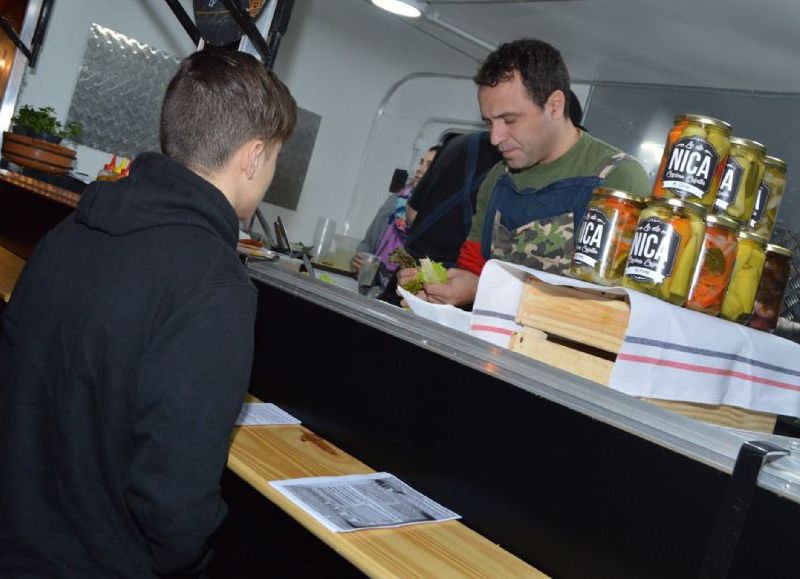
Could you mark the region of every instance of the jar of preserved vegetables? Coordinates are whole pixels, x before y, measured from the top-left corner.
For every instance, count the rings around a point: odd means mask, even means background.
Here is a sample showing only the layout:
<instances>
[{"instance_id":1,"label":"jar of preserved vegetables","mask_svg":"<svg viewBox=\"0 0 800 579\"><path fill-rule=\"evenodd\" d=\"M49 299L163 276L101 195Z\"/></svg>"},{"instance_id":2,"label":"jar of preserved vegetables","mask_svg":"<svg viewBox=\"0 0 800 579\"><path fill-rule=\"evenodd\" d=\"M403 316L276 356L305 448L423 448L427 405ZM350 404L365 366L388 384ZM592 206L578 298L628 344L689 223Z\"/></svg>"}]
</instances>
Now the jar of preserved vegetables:
<instances>
[{"instance_id":1,"label":"jar of preserved vegetables","mask_svg":"<svg viewBox=\"0 0 800 579\"><path fill-rule=\"evenodd\" d=\"M704 235L704 225L705 209L698 204L674 199L654 200L641 211L635 232L623 279L623 286L649 294L677 305L682 305L686 299Z\"/></svg>"},{"instance_id":2,"label":"jar of preserved vegetables","mask_svg":"<svg viewBox=\"0 0 800 579\"><path fill-rule=\"evenodd\" d=\"M766 249L766 258L763 273L759 284L752 315L748 323L750 327L762 330L773 331L776 327L791 269L790 264L792 254L790 250L779 245L767 244Z\"/></svg>"},{"instance_id":3,"label":"jar of preserved vegetables","mask_svg":"<svg viewBox=\"0 0 800 579\"><path fill-rule=\"evenodd\" d=\"M721 215L708 215L705 220L705 229L704 238L697 264L695 268L685 306L690 309L703 312L715 316L719 314L723 298L732 274L736 253L738 237L738 223L734 220Z\"/></svg>"},{"instance_id":4,"label":"jar of preserved vegetables","mask_svg":"<svg viewBox=\"0 0 800 579\"><path fill-rule=\"evenodd\" d=\"M764 160L765 166L765 172L759 189L749 225L750 230L766 239L770 239L785 188L786 182L787 164L783 160L767 155Z\"/></svg>"},{"instance_id":5,"label":"jar of preserved vegetables","mask_svg":"<svg viewBox=\"0 0 800 579\"><path fill-rule=\"evenodd\" d=\"M741 225L747 225L752 214L765 169L764 160L767 148L759 142L734 136L730 140L731 145L728 156L718 189L714 209L716 213L724 214L737 221Z\"/></svg>"},{"instance_id":6,"label":"jar of preserved vegetables","mask_svg":"<svg viewBox=\"0 0 800 579\"><path fill-rule=\"evenodd\" d=\"M594 191L585 213L580 223L571 266L571 275L579 279L603 285L621 285L628 254L630 250L634 233L644 201L627 192L602 187L598 187Z\"/></svg>"},{"instance_id":7,"label":"jar of preserved vegetables","mask_svg":"<svg viewBox=\"0 0 800 579\"><path fill-rule=\"evenodd\" d=\"M697 202L709 209L713 206L730 147L731 124L705 116L684 114L676 116L674 126L668 135L660 166L655 180L652 196L659 199L679 198Z\"/></svg>"},{"instance_id":8,"label":"jar of preserved vegetables","mask_svg":"<svg viewBox=\"0 0 800 579\"><path fill-rule=\"evenodd\" d=\"M720 316L728 320L740 323L747 323L752 313L758 287L765 263L766 239L751 232L740 231L737 249L737 253L731 278L721 307Z\"/></svg>"}]
</instances>

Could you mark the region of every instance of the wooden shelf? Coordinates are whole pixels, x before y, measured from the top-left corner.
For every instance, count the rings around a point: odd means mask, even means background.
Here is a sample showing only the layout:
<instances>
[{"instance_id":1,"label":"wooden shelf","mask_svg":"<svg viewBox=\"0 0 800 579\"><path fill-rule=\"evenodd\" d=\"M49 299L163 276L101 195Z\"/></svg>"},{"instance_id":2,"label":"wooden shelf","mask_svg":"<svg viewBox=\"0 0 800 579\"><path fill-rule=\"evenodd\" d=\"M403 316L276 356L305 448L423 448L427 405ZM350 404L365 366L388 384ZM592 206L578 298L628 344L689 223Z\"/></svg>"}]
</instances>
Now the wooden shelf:
<instances>
[{"instance_id":1,"label":"wooden shelf","mask_svg":"<svg viewBox=\"0 0 800 579\"><path fill-rule=\"evenodd\" d=\"M374 529L349 533L335 533L328 530L270 486L267 481L303 477L370 473L375 471L301 425L237 427L232 440L228 462L230 469L347 560L371 577L526 577L539 578L547 576L457 521L417 525L388 529Z\"/></svg>"}]
</instances>

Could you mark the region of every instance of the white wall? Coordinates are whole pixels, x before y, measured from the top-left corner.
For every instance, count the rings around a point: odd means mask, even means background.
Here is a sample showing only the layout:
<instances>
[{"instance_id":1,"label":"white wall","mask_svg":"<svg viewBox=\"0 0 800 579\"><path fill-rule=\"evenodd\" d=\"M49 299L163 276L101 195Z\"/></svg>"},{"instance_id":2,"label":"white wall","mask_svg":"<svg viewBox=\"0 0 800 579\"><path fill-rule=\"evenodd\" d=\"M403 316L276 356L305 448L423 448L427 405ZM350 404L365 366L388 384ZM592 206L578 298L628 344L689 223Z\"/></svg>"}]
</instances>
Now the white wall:
<instances>
[{"instance_id":1,"label":"white wall","mask_svg":"<svg viewBox=\"0 0 800 579\"><path fill-rule=\"evenodd\" d=\"M363 0L297 0L287 35L282 44L275 67L277 73L287 82L300 106L322 116L319 133L299 205L295 212L268 205L264 207L271 222L279 214L294 239L311 242L317 218L323 216L334 217L341 226L345 220L349 204L354 194L359 167L373 119L384 96L394 83L414 72L440 72L471 76L476 71L477 63L411 27L404 21L375 8ZM353 225L351 233L361 235L369 223ZM413 142L409 142L407 155L399 160L400 166L409 159ZM391 173L382 179L384 193ZM376 208L386 197L380 191Z\"/></svg>"},{"instance_id":2,"label":"white wall","mask_svg":"<svg viewBox=\"0 0 800 579\"><path fill-rule=\"evenodd\" d=\"M270 223L280 214L294 240L310 242L318 216L331 216L342 224L352 197L369 130L381 100L393 84L407 75L418 72L437 72L471 76L478 65L475 61L420 32L404 21L379 10L363 0L296 0L288 33L282 42L275 69L290 88L300 106L322 116L320 129L297 212L265 204L263 208ZM189 39L163 0L62 0L55 3L47 35L37 68L28 72L18 103L54 107L59 118L64 119L69 108L90 26L94 22L180 57L194 50ZM79 146L78 170L94 175L109 158L108 154ZM191 0L181 0L191 15ZM357 228L362 233L366 224Z\"/></svg>"}]
</instances>

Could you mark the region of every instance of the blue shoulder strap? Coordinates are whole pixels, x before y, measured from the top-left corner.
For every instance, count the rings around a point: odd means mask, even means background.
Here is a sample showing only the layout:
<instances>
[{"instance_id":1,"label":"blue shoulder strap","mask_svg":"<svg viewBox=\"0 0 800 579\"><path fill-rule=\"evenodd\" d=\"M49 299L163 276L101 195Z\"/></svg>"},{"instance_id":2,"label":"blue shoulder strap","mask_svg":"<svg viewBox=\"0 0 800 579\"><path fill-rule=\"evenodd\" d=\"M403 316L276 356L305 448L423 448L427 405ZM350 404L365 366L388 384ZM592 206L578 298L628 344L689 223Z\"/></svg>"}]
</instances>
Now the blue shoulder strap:
<instances>
[{"instance_id":1,"label":"blue shoulder strap","mask_svg":"<svg viewBox=\"0 0 800 579\"><path fill-rule=\"evenodd\" d=\"M471 192L478 186L485 176L485 173L476 178L475 174L480 142L483 133L473 133L468 139L466 162L462 187L456 192L444 200L431 211L421 222L415 223L408 235L406 245L410 244L437 222L451 209L461 201L463 205L463 216L465 228L468 232L471 225L473 210L471 200Z\"/></svg>"}]
</instances>

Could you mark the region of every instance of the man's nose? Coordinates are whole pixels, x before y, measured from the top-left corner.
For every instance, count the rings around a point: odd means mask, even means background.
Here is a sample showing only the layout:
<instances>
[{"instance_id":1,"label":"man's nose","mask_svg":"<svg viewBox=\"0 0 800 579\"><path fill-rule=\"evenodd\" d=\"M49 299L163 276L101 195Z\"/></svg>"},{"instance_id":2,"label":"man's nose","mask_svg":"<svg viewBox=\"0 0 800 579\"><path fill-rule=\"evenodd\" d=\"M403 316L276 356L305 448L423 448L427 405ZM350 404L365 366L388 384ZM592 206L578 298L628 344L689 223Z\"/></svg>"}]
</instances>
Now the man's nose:
<instances>
[{"instance_id":1,"label":"man's nose","mask_svg":"<svg viewBox=\"0 0 800 579\"><path fill-rule=\"evenodd\" d=\"M506 132L503 123L496 122L498 123L493 123L490 129L490 141L493 146L498 146L506 137Z\"/></svg>"}]
</instances>

